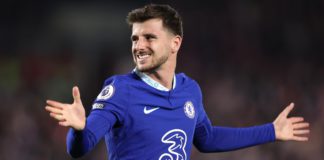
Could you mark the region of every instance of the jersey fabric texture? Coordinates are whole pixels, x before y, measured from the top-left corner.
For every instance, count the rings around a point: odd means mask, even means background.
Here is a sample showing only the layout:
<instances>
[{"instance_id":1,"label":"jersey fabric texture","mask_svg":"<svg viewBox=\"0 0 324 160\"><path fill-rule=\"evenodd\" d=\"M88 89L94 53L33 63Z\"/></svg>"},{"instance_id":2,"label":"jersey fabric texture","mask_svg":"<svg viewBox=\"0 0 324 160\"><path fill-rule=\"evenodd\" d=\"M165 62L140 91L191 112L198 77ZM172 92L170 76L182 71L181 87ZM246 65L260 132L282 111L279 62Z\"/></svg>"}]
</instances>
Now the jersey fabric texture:
<instances>
[{"instance_id":1,"label":"jersey fabric texture","mask_svg":"<svg viewBox=\"0 0 324 160\"><path fill-rule=\"evenodd\" d=\"M241 128L217 127L212 125L204 110L202 99L202 94L198 84L183 73L175 75L173 82L173 88L169 90L144 74L136 71L123 75L119 75L108 78L105 82L102 90L93 104L91 112L87 118L84 130L80 131L70 129L67 136L67 149L69 154L73 157L80 157L88 152L104 137L109 155L108 156L109 160L143 159L150 159L162 160L167 159L182 160L186 160L190 158L190 154L193 143L200 152L223 152L274 141L275 139L274 127L272 123L257 126Z\"/></svg>"}]
</instances>

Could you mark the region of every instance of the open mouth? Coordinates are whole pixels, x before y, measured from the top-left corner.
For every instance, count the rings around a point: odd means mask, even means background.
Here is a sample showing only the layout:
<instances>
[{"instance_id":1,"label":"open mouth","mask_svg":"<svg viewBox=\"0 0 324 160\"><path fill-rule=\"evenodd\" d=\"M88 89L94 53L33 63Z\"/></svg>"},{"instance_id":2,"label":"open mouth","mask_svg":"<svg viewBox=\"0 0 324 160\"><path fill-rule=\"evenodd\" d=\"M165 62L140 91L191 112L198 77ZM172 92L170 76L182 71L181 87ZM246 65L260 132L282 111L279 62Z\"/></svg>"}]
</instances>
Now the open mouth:
<instances>
[{"instance_id":1,"label":"open mouth","mask_svg":"<svg viewBox=\"0 0 324 160\"><path fill-rule=\"evenodd\" d=\"M148 53L145 53L141 54L136 54L137 59L140 60L144 60L151 56L152 55Z\"/></svg>"}]
</instances>

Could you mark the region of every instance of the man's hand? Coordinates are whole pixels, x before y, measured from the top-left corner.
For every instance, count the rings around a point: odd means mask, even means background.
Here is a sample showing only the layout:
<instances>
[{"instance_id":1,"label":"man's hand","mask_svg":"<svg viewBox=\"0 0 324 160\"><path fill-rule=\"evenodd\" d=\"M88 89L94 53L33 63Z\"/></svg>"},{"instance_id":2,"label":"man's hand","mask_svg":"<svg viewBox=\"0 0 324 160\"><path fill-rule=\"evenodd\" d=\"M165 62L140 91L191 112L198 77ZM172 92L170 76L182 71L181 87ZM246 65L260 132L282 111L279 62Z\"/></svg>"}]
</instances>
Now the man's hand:
<instances>
[{"instance_id":1,"label":"man's hand","mask_svg":"<svg viewBox=\"0 0 324 160\"><path fill-rule=\"evenodd\" d=\"M49 113L50 111L50 116L57 120L61 126L71 127L77 130L83 130L85 126L86 118L85 114L85 110L82 104L82 102L80 97L80 93L78 87L73 87L72 92L73 97L75 101L71 104L66 104L59 102L51 100L46 100L47 105L45 108Z\"/></svg>"},{"instance_id":2,"label":"man's hand","mask_svg":"<svg viewBox=\"0 0 324 160\"><path fill-rule=\"evenodd\" d=\"M286 140L303 141L308 141L308 137L304 134L308 134L310 132L309 127L309 123L305 122L303 117L289 117L288 119L288 115L294 107L294 103L292 103L284 109L278 116L273 123L274 124L276 139L279 140Z\"/></svg>"}]
</instances>

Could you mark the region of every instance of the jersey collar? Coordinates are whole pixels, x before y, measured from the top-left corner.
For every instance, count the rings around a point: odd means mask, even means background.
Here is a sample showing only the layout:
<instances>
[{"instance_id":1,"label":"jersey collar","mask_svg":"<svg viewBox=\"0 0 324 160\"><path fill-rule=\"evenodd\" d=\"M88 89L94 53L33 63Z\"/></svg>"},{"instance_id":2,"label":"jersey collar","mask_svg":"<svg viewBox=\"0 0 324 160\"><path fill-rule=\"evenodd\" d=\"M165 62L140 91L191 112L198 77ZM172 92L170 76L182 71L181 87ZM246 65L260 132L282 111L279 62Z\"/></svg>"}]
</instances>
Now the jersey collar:
<instances>
[{"instance_id":1,"label":"jersey collar","mask_svg":"<svg viewBox=\"0 0 324 160\"><path fill-rule=\"evenodd\" d=\"M162 91L170 91L170 90L162 85L158 82L154 80L146 74L145 73L138 71L136 68L132 71L135 72L144 82L152 87ZM176 86L176 76L174 76L173 81L172 88L174 89Z\"/></svg>"}]
</instances>

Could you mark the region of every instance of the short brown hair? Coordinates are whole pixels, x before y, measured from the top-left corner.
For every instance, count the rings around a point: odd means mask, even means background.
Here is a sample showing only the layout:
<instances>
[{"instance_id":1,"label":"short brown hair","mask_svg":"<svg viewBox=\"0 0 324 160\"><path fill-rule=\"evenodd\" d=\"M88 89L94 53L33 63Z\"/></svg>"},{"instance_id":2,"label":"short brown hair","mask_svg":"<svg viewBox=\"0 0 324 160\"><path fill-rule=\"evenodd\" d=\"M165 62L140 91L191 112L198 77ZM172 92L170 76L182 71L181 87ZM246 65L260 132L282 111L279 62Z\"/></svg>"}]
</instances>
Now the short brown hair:
<instances>
[{"instance_id":1,"label":"short brown hair","mask_svg":"<svg viewBox=\"0 0 324 160\"><path fill-rule=\"evenodd\" d=\"M157 18L161 19L164 27L165 27L174 34L183 37L182 19L181 18L177 11L170 6L169 5L155 4L148 4L141 8L135 9L128 13L127 20L127 22L131 27L134 23L139 22L143 22L147 20Z\"/></svg>"}]
</instances>

